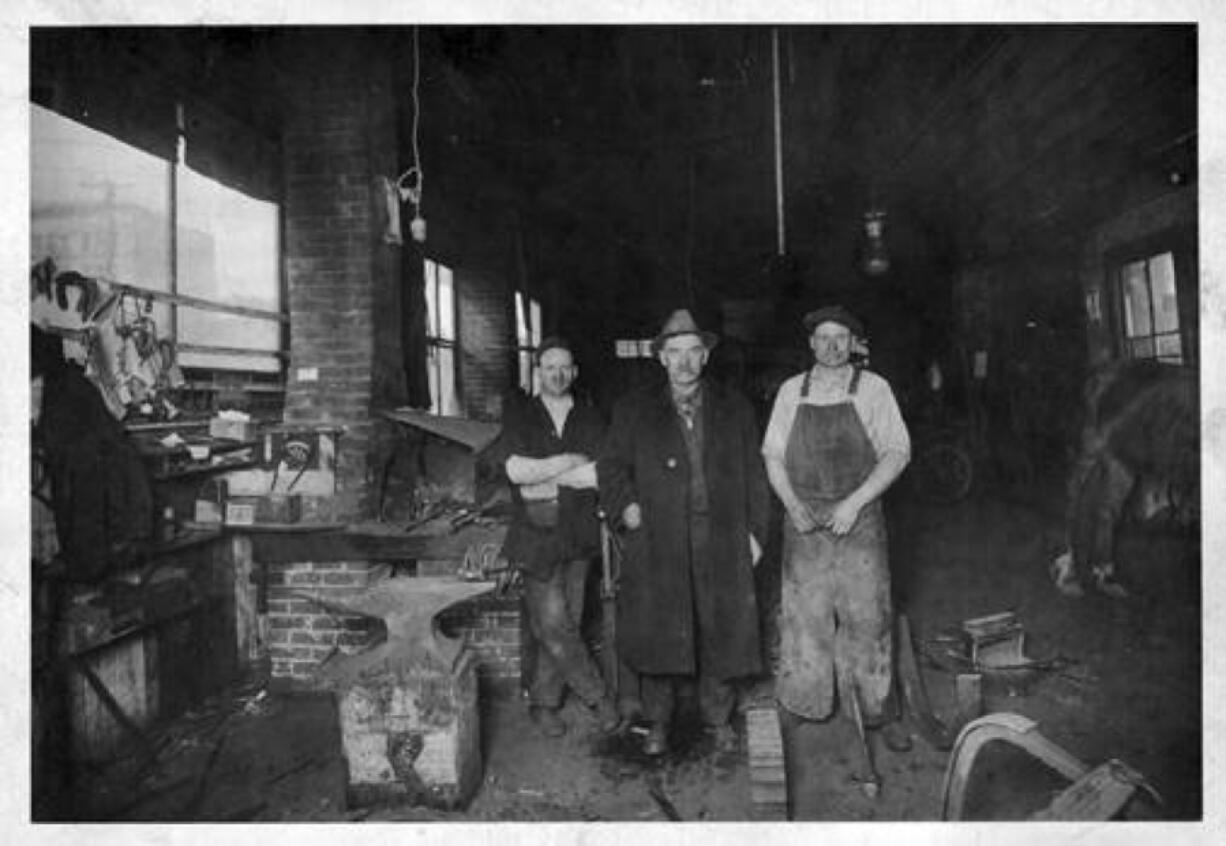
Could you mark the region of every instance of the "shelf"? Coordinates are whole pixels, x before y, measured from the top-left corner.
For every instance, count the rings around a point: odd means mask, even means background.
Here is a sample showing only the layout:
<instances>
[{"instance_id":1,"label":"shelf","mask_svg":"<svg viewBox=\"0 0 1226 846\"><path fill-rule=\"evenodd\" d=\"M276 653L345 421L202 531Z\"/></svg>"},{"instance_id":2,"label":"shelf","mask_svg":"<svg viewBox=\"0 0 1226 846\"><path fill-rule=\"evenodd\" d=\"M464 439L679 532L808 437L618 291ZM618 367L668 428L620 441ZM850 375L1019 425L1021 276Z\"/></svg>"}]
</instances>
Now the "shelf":
<instances>
[{"instance_id":1,"label":"shelf","mask_svg":"<svg viewBox=\"0 0 1226 846\"><path fill-rule=\"evenodd\" d=\"M181 470L154 474L152 479L156 482L166 482L194 478L228 471L248 469L259 466L259 462L255 460L232 462L188 468Z\"/></svg>"}]
</instances>

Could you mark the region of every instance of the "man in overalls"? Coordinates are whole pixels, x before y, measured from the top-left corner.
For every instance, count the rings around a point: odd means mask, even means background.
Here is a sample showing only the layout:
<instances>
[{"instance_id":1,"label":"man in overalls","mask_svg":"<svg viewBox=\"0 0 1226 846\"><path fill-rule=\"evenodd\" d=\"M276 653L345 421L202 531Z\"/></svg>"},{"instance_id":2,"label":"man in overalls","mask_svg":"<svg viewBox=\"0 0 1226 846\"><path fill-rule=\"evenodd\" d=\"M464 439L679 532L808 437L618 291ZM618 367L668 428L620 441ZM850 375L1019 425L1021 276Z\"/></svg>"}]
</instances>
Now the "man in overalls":
<instances>
[{"instance_id":1,"label":"man in overalls","mask_svg":"<svg viewBox=\"0 0 1226 846\"><path fill-rule=\"evenodd\" d=\"M883 738L891 748L906 748L910 739L887 716L886 702L891 686L892 619L886 526L880 498L904 469L910 458L910 439L891 388L883 378L850 362L853 341L864 336L861 322L842 306L829 306L806 314L803 320L815 358L814 367L785 381L778 391L762 449L770 483L785 507L782 588L780 618L781 640L776 692L781 708L786 737L828 719L840 705L844 714L853 715L857 706L866 728L889 727Z\"/></svg>"}]
</instances>

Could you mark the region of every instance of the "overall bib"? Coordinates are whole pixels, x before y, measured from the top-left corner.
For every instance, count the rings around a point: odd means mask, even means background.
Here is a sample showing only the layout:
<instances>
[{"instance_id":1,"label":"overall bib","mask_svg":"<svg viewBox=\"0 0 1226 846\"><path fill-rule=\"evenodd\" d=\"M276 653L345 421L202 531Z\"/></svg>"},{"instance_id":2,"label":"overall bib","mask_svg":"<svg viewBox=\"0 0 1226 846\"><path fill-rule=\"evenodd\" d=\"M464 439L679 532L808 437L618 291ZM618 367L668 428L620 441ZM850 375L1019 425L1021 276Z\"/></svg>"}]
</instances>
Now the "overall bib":
<instances>
[{"instance_id":1,"label":"overall bib","mask_svg":"<svg viewBox=\"0 0 1226 846\"><path fill-rule=\"evenodd\" d=\"M805 534L798 532L789 518L784 520L784 554L781 605L781 647L777 691L778 702L788 711L810 720L829 718L835 707L837 689L844 714L852 713L848 697L855 684L866 723L880 721L890 686L891 614L886 531L880 499L863 508L852 530L841 538L822 528ZM846 400L826 406L803 403L810 390L810 374L806 374L785 454L785 468L796 495L820 516L859 486L877 464L874 449L851 399L859 385L860 369L854 371Z\"/></svg>"}]
</instances>

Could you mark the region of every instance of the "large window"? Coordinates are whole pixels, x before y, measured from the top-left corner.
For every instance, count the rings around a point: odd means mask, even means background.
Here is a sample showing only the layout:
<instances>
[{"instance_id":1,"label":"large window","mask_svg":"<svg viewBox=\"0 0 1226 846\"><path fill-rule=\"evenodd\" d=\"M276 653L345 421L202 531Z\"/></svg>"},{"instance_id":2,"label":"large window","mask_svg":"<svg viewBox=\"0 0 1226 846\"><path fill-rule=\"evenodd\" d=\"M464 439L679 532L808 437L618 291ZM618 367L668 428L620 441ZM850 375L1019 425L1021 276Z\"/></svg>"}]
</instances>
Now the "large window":
<instances>
[{"instance_id":1,"label":"large window","mask_svg":"<svg viewBox=\"0 0 1226 846\"><path fill-rule=\"evenodd\" d=\"M172 173L173 164L38 106L31 105L31 262L51 256L60 270L74 270L87 277L103 277L156 291L171 290ZM53 323L61 316L48 313L45 318ZM49 304L35 302L32 307L45 310Z\"/></svg>"},{"instance_id":2,"label":"large window","mask_svg":"<svg viewBox=\"0 0 1226 846\"><path fill-rule=\"evenodd\" d=\"M516 291L515 297L519 383L522 389L530 394L535 393L535 371L536 367L535 354L541 343L541 309L538 301Z\"/></svg>"},{"instance_id":3,"label":"large window","mask_svg":"<svg viewBox=\"0 0 1226 846\"><path fill-rule=\"evenodd\" d=\"M177 169L176 248L177 292L206 300L273 312L280 310L279 246L279 210L275 203L253 199L180 165ZM187 308L180 310L177 333L183 366L274 372L281 368L277 353L282 341L280 324L256 317Z\"/></svg>"},{"instance_id":4,"label":"large window","mask_svg":"<svg viewBox=\"0 0 1226 846\"><path fill-rule=\"evenodd\" d=\"M144 301L144 313L160 338L173 338L187 383L180 392L180 408L208 413L218 392L246 392L253 411L274 413L283 396L279 210L277 203L252 198L185 166L185 140L181 138L175 163L31 103L31 263L50 257L59 272L71 270ZM32 320L71 329L80 326L80 313L44 297L31 299Z\"/></svg>"},{"instance_id":5,"label":"large window","mask_svg":"<svg viewBox=\"0 0 1226 846\"><path fill-rule=\"evenodd\" d=\"M1120 266L1117 277L1120 326L1124 354L1130 358L1149 358L1178 363L1183 361L1183 342L1180 327L1174 256L1168 251L1131 261Z\"/></svg>"},{"instance_id":6,"label":"large window","mask_svg":"<svg viewBox=\"0 0 1226 846\"><path fill-rule=\"evenodd\" d=\"M424 270L428 321L427 332L427 361L432 413L458 417L460 411L456 387L456 336L455 303L453 275L451 269L427 258L424 263Z\"/></svg>"}]
</instances>

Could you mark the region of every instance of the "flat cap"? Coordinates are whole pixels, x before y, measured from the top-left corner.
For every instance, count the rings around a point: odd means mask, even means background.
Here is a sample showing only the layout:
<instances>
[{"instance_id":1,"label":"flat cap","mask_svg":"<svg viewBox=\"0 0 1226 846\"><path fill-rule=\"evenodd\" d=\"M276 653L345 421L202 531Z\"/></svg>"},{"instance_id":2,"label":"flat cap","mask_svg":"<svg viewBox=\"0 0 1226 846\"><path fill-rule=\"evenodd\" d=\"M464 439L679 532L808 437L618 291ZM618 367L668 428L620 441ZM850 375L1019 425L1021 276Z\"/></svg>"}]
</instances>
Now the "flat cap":
<instances>
[{"instance_id":1,"label":"flat cap","mask_svg":"<svg viewBox=\"0 0 1226 846\"><path fill-rule=\"evenodd\" d=\"M803 318L803 324L807 333L812 333L821 323L830 322L839 324L847 328L854 336L859 337L863 336L863 325L859 319L844 307L840 305L830 305L806 313Z\"/></svg>"}]
</instances>

